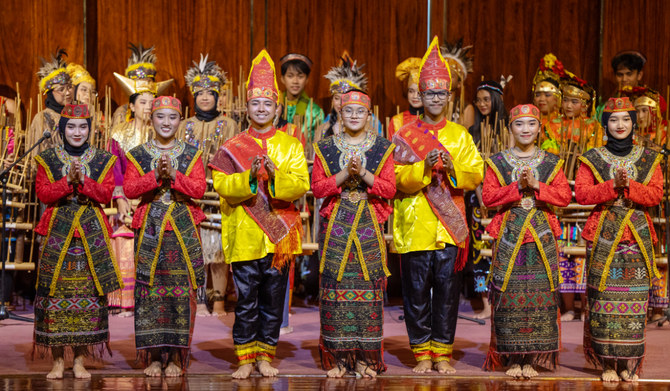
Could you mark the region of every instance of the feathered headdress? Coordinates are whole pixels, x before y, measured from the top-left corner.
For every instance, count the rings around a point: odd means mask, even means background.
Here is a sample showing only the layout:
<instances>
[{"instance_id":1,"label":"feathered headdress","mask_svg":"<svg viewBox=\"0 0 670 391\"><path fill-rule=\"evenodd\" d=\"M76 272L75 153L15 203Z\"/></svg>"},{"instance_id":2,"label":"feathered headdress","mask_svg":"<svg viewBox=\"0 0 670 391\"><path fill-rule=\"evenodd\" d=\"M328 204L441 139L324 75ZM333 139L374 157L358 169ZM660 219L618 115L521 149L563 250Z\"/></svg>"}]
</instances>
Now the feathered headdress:
<instances>
[{"instance_id":1,"label":"feathered headdress","mask_svg":"<svg viewBox=\"0 0 670 391\"><path fill-rule=\"evenodd\" d=\"M467 75L473 71L474 56L472 52L473 46L471 45L463 47L463 38L460 38L457 42L453 43L446 42L440 47L442 56L446 59L450 66L452 75L457 75L459 84L465 81Z\"/></svg>"},{"instance_id":2,"label":"feathered headdress","mask_svg":"<svg viewBox=\"0 0 670 391\"><path fill-rule=\"evenodd\" d=\"M145 78L155 79L157 71L155 64L157 59L155 53L154 54L155 47L153 46L146 48L140 43L137 47L130 42L129 47L131 55L128 60L128 64L125 70L125 76L132 79L147 79Z\"/></svg>"},{"instance_id":3,"label":"feathered headdress","mask_svg":"<svg viewBox=\"0 0 670 391\"><path fill-rule=\"evenodd\" d=\"M42 65L36 74L40 78L39 85L40 90L45 94L53 89L56 84L67 84L71 82L71 78L67 71L67 65L63 57L68 55L67 54L64 49L57 49L55 56L53 54L49 61L40 57Z\"/></svg>"},{"instance_id":4,"label":"feathered headdress","mask_svg":"<svg viewBox=\"0 0 670 391\"><path fill-rule=\"evenodd\" d=\"M363 91L367 91L367 86L368 80L365 74L361 70L365 65L358 66L356 61L351 58L346 50L341 57L339 65L331 68L327 74L323 76L331 82L329 88L331 95L338 93L343 94L354 89Z\"/></svg>"},{"instance_id":5,"label":"feathered headdress","mask_svg":"<svg viewBox=\"0 0 670 391\"><path fill-rule=\"evenodd\" d=\"M155 78L157 71L155 64L157 59L154 50L154 46L146 48L141 44L136 46L130 42L129 47L131 55L128 61L128 65L124 72L125 76L119 74L114 71L114 75L120 85L129 96L136 93L147 92L151 92L155 95L162 95L168 86L172 84L173 79L161 82L155 82ZM150 87L152 83L156 83L154 88Z\"/></svg>"},{"instance_id":6,"label":"feathered headdress","mask_svg":"<svg viewBox=\"0 0 670 391\"><path fill-rule=\"evenodd\" d=\"M220 94L222 85L223 87L227 82L225 72L217 65L215 61L208 61L208 54L204 56L201 54L199 63L193 62L194 66L188 69L185 78L187 84L192 94L194 95L199 92L206 89L210 89Z\"/></svg>"}]
</instances>

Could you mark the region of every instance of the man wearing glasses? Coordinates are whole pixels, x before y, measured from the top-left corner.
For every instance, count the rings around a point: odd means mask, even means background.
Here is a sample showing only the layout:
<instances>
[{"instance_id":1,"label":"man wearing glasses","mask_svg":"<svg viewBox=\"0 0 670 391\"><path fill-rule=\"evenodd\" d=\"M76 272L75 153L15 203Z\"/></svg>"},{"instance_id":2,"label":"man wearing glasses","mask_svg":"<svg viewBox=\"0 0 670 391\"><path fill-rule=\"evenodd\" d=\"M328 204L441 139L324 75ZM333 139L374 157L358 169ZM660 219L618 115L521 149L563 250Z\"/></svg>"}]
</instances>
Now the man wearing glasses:
<instances>
[{"instance_id":1,"label":"man wearing glasses","mask_svg":"<svg viewBox=\"0 0 670 391\"><path fill-rule=\"evenodd\" d=\"M467 257L459 256L461 247L464 251L468 234L463 194L467 190L474 190L483 179L483 162L471 137L465 128L447 120L445 114L451 87L451 77L448 65L440 53L437 38L434 38L421 63L419 87L424 108L424 117L401 128L393 139L396 149L394 153L397 193L394 203L393 233L396 250L401 256L402 283L405 319L411 348L417 361L414 373L423 373L435 370L443 374L456 372L450 363L457 319L460 287L455 273L463 267Z\"/></svg>"}]
</instances>

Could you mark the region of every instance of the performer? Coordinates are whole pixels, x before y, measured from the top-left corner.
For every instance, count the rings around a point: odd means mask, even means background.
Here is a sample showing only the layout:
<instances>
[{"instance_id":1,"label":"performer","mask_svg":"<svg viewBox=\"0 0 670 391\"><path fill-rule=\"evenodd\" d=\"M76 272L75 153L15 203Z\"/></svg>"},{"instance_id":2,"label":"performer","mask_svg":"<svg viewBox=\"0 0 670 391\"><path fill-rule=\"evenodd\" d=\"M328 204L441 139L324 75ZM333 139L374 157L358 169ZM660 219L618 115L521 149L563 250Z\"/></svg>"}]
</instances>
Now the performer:
<instances>
[{"instance_id":1,"label":"performer","mask_svg":"<svg viewBox=\"0 0 670 391\"><path fill-rule=\"evenodd\" d=\"M69 75L70 75L72 83L74 87L73 98L79 104L91 105L95 100L97 96L96 86L96 82L85 68L79 64L69 63L66 68Z\"/></svg>"},{"instance_id":2,"label":"performer","mask_svg":"<svg viewBox=\"0 0 670 391\"><path fill-rule=\"evenodd\" d=\"M342 55L338 66L332 67L324 77L330 82L329 87L329 91L331 95L331 111L325 119L316 136L316 141L334 135L340 134L343 130L341 129L339 117L341 99L341 95L353 90L367 91L367 86L368 80L365 73L361 71L364 65L358 66L357 61L352 59L346 50Z\"/></svg>"},{"instance_id":3,"label":"performer","mask_svg":"<svg viewBox=\"0 0 670 391\"><path fill-rule=\"evenodd\" d=\"M131 225L137 236L135 259L136 267L135 306L135 341L138 352L138 360L146 366L144 373L148 376L161 376L163 365L167 364L165 375L169 377L181 376L188 366L196 309L196 290L204 284L204 266L197 224L205 219L204 212L192 201L203 197L206 187L205 172L200 150L175 138L182 115L181 101L173 97L161 96L152 101L151 118L155 132L154 139L127 152L128 165L124 182L124 191L129 198L142 198Z\"/></svg>"},{"instance_id":4,"label":"performer","mask_svg":"<svg viewBox=\"0 0 670 391\"><path fill-rule=\"evenodd\" d=\"M542 115L541 117L542 127L555 126L551 124L553 119L558 118L561 105L560 79L564 74L564 70L563 65L553 54L549 53L542 58L533 80L532 87L534 105L540 109ZM545 137L543 134L541 140ZM558 133L557 129L554 133Z\"/></svg>"},{"instance_id":5,"label":"performer","mask_svg":"<svg viewBox=\"0 0 670 391\"><path fill-rule=\"evenodd\" d=\"M151 123L151 117L152 103L157 92L155 83L144 80L133 80L125 78L124 89L129 96L127 119L112 126L108 146L108 150L118 158L114 168L115 188L113 198L118 210L117 214L114 219L112 239L114 244L118 264L122 274L124 283L124 289L109 296L110 306L122 309L120 316L125 317L132 316L134 304L135 276L134 234L126 225L131 220L132 208L128 197L124 192L124 178L130 165L126 156L127 152L147 142L151 137L153 130Z\"/></svg>"},{"instance_id":6,"label":"performer","mask_svg":"<svg viewBox=\"0 0 670 391\"><path fill-rule=\"evenodd\" d=\"M302 253L301 238L302 225L299 213L292 202L303 196L309 188L309 175L302 145L297 139L272 127L272 121L277 107L278 93L274 64L266 51L262 50L253 61L247 84L247 110L250 122L249 129L227 141L210 162L215 190L221 195L222 233L222 246L226 262L232 265L233 276L238 292L233 329L233 338L240 367L233 374L233 378L248 378L255 366L263 376L277 376L278 370L270 365L275 355L282 318L289 265L294 256Z\"/></svg>"},{"instance_id":7,"label":"performer","mask_svg":"<svg viewBox=\"0 0 670 391\"><path fill-rule=\"evenodd\" d=\"M109 346L108 312L106 294L121 287L120 275L115 266L114 257L109 237L111 231L101 206L110 201L114 187L114 177L111 169L117 159L107 152L90 147L88 143L91 121L87 105L76 105L66 104L60 116L58 127L64 144L45 150L35 157L37 163L36 192L39 200L48 205L34 231L44 236L39 263L35 301L34 346L33 350L44 356L50 348L54 360L51 372L47 375L48 379L63 379L65 355L74 355L73 371L75 378L91 378L84 366L84 358L89 355L100 356L106 350L111 354Z\"/></svg>"},{"instance_id":8,"label":"performer","mask_svg":"<svg viewBox=\"0 0 670 391\"><path fill-rule=\"evenodd\" d=\"M307 56L296 53L290 53L285 55L280 60L281 68L281 82L286 87L286 91L282 91L279 96L279 104L283 107L284 111L281 116L284 119L289 123L292 123L295 115L299 115L302 120L302 133L308 145L314 140L315 131L320 124L324 121L324 114L322 109L306 94L305 90L313 63Z\"/></svg>"},{"instance_id":9,"label":"performer","mask_svg":"<svg viewBox=\"0 0 670 391\"><path fill-rule=\"evenodd\" d=\"M484 203L488 208L501 207L486 229L495 239L491 271L489 276L492 313L491 332L491 341L485 365L489 371L500 365L508 366L507 376L531 378L537 376L536 366L547 362L554 368L557 364L560 343L558 251L556 239L561 233L560 223L549 205L565 208L572 198L571 189L561 168L563 162L558 156L545 152L534 145L540 130L540 111L535 105L519 105L510 110L510 130L515 142L514 147L495 154L487 162L488 166L482 193Z\"/></svg>"},{"instance_id":10,"label":"performer","mask_svg":"<svg viewBox=\"0 0 670 391\"><path fill-rule=\"evenodd\" d=\"M545 138L541 145L542 149L555 154L568 151L571 139L575 145L576 150L581 151L583 145L584 151L602 145L602 130L598 121L594 119L596 94L594 89L583 80L568 71L564 71L565 73L560 85L561 91L561 116L549 120L545 127ZM573 179L573 173L568 173L569 177Z\"/></svg>"},{"instance_id":11,"label":"performer","mask_svg":"<svg viewBox=\"0 0 670 391\"><path fill-rule=\"evenodd\" d=\"M60 120L60 115L66 104L72 103L74 90L70 76L66 69L67 65L63 57L68 55L62 48L48 61L41 57L42 65L37 74L40 79L39 84L40 90L42 94L46 94L45 108L33 117L30 128L27 132L25 142L27 149L40 139L45 131L50 131L51 137L40 144L40 146L32 151L30 157L33 158L40 152L58 145L62 145L61 133L59 131L58 127Z\"/></svg>"},{"instance_id":12,"label":"performer","mask_svg":"<svg viewBox=\"0 0 670 391\"><path fill-rule=\"evenodd\" d=\"M213 61L208 61L208 55L201 55L200 61L188 70L185 76L186 82L194 98L194 107L195 115L181 122L179 132L180 138L202 150L204 163L207 163L221 145L236 134L237 123L218 109L218 104L222 94L222 90L228 81L225 72ZM207 275L211 283L212 289L207 288L206 300L208 309L215 315L226 315L224 306L228 275L228 267L225 263L221 246L221 232L217 229L209 229L201 227L200 233L203 244L203 254ZM211 211L218 214L218 207Z\"/></svg>"},{"instance_id":13,"label":"performer","mask_svg":"<svg viewBox=\"0 0 670 391\"><path fill-rule=\"evenodd\" d=\"M344 132L315 144L316 157L312 173L313 192L316 198L326 198L319 212L324 219L320 229L321 262L320 267L320 313L321 327L320 348L322 367L328 371L327 377L341 377L347 372L356 372L365 378L374 377L385 370L383 355L383 296L386 279L390 274L386 266L386 245L381 227L393 210L384 200L393 198L396 188L393 160L389 159L395 146L370 129L370 99L363 91L354 90L340 96ZM348 292L356 292L355 299L349 296Z\"/></svg>"},{"instance_id":14,"label":"performer","mask_svg":"<svg viewBox=\"0 0 670 391\"><path fill-rule=\"evenodd\" d=\"M649 289L652 279L660 277L654 263L655 257L653 244L658 240L646 208L658 205L663 198L663 176L659 163L662 157L654 151L633 145L633 136L636 126L636 111L627 97L609 99L605 106L602 120L608 139L606 146L587 151L580 158L581 162L575 182L575 199L581 204L597 205L589 217L581 235L587 242L587 289L588 307L584 336L584 349L587 360L603 370L601 377L604 381L633 381L637 379L645 353L645 331Z\"/></svg>"},{"instance_id":15,"label":"performer","mask_svg":"<svg viewBox=\"0 0 670 391\"><path fill-rule=\"evenodd\" d=\"M456 372L448 363L451 358L458 311L460 288L455 274L465 265L466 257L457 257L460 247L465 245L468 233L463 195L464 191L475 189L482 179L483 162L471 137L463 127L444 119L444 112L451 85L451 76L446 62L441 55L435 37L422 60L419 85L425 112L423 118L401 128L394 137L393 142L397 147L394 154L398 193L394 202L393 234L395 247L401 256L402 285L405 317L411 348L418 362L413 372L422 373L431 371L433 364L440 374Z\"/></svg>"},{"instance_id":16,"label":"performer","mask_svg":"<svg viewBox=\"0 0 670 391\"><path fill-rule=\"evenodd\" d=\"M155 48L154 45L146 49L141 43L137 46L130 42L129 47L131 54L123 76L115 72L114 75L123 90L131 96L132 91L133 82L143 82L146 84L156 83L156 95L163 95L164 91L173 83L173 78L166 81L156 82L156 77L157 69L155 65L157 59L154 52ZM131 118L130 113L129 104L125 104L118 107L112 115L112 128L119 124L129 122Z\"/></svg>"},{"instance_id":17,"label":"performer","mask_svg":"<svg viewBox=\"0 0 670 391\"><path fill-rule=\"evenodd\" d=\"M476 301L481 301L482 310L473 316L477 319L487 319L492 315L488 297L487 281L491 263L489 257L482 257L480 252L488 243L482 240L484 229L481 221L484 216L481 207L483 203L481 197L481 185L476 189L465 193L466 214L470 230L469 234L468 257L468 270L471 266L474 285L475 298L470 300L474 305ZM475 111L473 124L468 130L474 142L481 152L481 136L483 128L488 127L490 136L496 139L507 125L507 113L503 100L503 89L508 79L501 77L501 83L491 80L483 81L479 84L474 102Z\"/></svg>"},{"instance_id":18,"label":"performer","mask_svg":"<svg viewBox=\"0 0 670 391\"><path fill-rule=\"evenodd\" d=\"M393 116L389 125L387 136L391 140L396 131L406 124L415 120L423 113L423 105L419 91L419 74L421 59L417 57L411 57L398 64L395 73L396 78L404 84L406 97L409 104L409 109Z\"/></svg>"}]
</instances>

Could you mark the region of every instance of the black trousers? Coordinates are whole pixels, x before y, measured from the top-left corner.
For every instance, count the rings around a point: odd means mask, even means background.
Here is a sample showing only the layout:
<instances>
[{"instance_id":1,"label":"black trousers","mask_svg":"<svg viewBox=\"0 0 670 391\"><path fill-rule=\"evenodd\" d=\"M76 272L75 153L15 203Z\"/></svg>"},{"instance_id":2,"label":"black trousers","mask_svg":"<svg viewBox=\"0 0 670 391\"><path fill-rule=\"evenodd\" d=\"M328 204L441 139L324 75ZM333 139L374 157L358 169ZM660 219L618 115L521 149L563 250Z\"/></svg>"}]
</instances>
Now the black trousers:
<instances>
[{"instance_id":1,"label":"black trousers","mask_svg":"<svg viewBox=\"0 0 670 391\"><path fill-rule=\"evenodd\" d=\"M242 345L257 341L276 347L278 341L284 306L284 301L288 275L288 263L280 270L272 267L273 254L269 254L265 257L257 260L232 263L233 276L238 292L238 299L235 311L235 319L232 332L235 345Z\"/></svg>"},{"instance_id":2,"label":"black trousers","mask_svg":"<svg viewBox=\"0 0 670 391\"><path fill-rule=\"evenodd\" d=\"M411 346L433 341L445 344L453 344L457 322L460 290L460 283L454 268L458 252L458 247L447 245L445 249L439 250L411 252L401 255L401 275L404 306L405 322Z\"/></svg>"}]
</instances>

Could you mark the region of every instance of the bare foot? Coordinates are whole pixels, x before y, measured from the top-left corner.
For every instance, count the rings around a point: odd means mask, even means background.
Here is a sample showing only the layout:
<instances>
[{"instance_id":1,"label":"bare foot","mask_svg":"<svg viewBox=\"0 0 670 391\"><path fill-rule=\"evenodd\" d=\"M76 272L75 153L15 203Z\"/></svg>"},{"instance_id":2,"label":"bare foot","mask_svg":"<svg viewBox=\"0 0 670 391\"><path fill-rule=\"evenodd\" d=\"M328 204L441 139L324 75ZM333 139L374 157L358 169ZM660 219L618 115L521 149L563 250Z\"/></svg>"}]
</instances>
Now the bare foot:
<instances>
[{"instance_id":1,"label":"bare foot","mask_svg":"<svg viewBox=\"0 0 670 391\"><path fill-rule=\"evenodd\" d=\"M601 375L601 379L606 382L616 382L620 381L620 379L616 372L612 369L606 369Z\"/></svg>"},{"instance_id":2,"label":"bare foot","mask_svg":"<svg viewBox=\"0 0 670 391\"><path fill-rule=\"evenodd\" d=\"M125 318L134 316L134 313L131 311L123 311L119 313L118 316L119 317Z\"/></svg>"},{"instance_id":3,"label":"bare foot","mask_svg":"<svg viewBox=\"0 0 670 391\"><path fill-rule=\"evenodd\" d=\"M573 321L575 318L575 312L571 310L570 311L566 311L565 313L561 315L561 321Z\"/></svg>"},{"instance_id":4,"label":"bare foot","mask_svg":"<svg viewBox=\"0 0 670 391\"><path fill-rule=\"evenodd\" d=\"M372 368L364 362L362 362L358 361L357 363L356 361L356 371L362 378L367 379L372 379L376 378L377 374Z\"/></svg>"},{"instance_id":5,"label":"bare foot","mask_svg":"<svg viewBox=\"0 0 670 391\"><path fill-rule=\"evenodd\" d=\"M330 378L339 378L343 377L346 373L346 368L343 367L339 365L337 365L337 366L328 371L326 375Z\"/></svg>"},{"instance_id":6,"label":"bare foot","mask_svg":"<svg viewBox=\"0 0 670 391\"><path fill-rule=\"evenodd\" d=\"M83 356L79 356L74 358L74 362L73 367L74 377L78 379L89 379L92 375L85 369L84 364L84 358Z\"/></svg>"},{"instance_id":7,"label":"bare foot","mask_svg":"<svg viewBox=\"0 0 670 391\"><path fill-rule=\"evenodd\" d=\"M441 374L452 374L456 373L456 371L446 360L444 361L440 361L434 364L434 368Z\"/></svg>"},{"instance_id":8,"label":"bare foot","mask_svg":"<svg viewBox=\"0 0 670 391\"><path fill-rule=\"evenodd\" d=\"M165 370L165 376L168 377L178 377L182 375L183 373L182 369L177 365L173 362L170 362L167 366Z\"/></svg>"},{"instance_id":9,"label":"bare foot","mask_svg":"<svg viewBox=\"0 0 670 391\"><path fill-rule=\"evenodd\" d=\"M239 367L231 376L235 379L247 379L253 371L254 367L253 368L253 364L249 363L250 364L245 364Z\"/></svg>"},{"instance_id":10,"label":"bare foot","mask_svg":"<svg viewBox=\"0 0 670 391\"><path fill-rule=\"evenodd\" d=\"M523 372L521 366L517 364L513 364L506 372L506 375L511 377L518 378L522 377L523 376Z\"/></svg>"},{"instance_id":11,"label":"bare foot","mask_svg":"<svg viewBox=\"0 0 670 391\"><path fill-rule=\"evenodd\" d=\"M196 316L200 317L204 317L211 316L211 314L207 308L208 307L204 304L197 304L196 311Z\"/></svg>"},{"instance_id":12,"label":"bare foot","mask_svg":"<svg viewBox=\"0 0 670 391\"><path fill-rule=\"evenodd\" d=\"M55 380L56 379L61 379L63 378L64 368L64 360L62 357L54 360L52 370L46 375L47 379Z\"/></svg>"},{"instance_id":13,"label":"bare foot","mask_svg":"<svg viewBox=\"0 0 670 391\"><path fill-rule=\"evenodd\" d=\"M530 379L531 378L538 376L538 372L531 366L533 365L525 364L522 369L522 373L523 377Z\"/></svg>"},{"instance_id":14,"label":"bare foot","mask_svg":"<svg viewBox=\"0 0 670 391\"><path fill-rule=\"evenodd\" d=\"M478 313L474 314L473 318L476 319L489 319L491 316L491 308L490 304L487 299L482 302L484 303L483 310Z\"/></svg>"},{"instance_id":15,"label":"bare foot","mask_svg":"<svg viewBox=\"0 0 670 391\"><path fill-rule=\"evenodd\" d=\"M162 365L160 361L153 361L144 371L145 376L154 377L160 377L162 373Z\"/></svg>"},{"instance_id":16,"label":"bare foot","mask_svg":"<svg viewBox=\"0 0 670 391\"><path fill-rule=\"evenodd\" d=\"M270 365L270 362L263 360L259 360L256 364L258 371L265 377L272 377L277 376L278 372L279 373L278 369L275 368Z\"/></svg>"},{"instance_id":17,"label":"bare foot","mask_svg":"<svg viewBox=\"0 0 670 391\"><path fill-rule=\"evenodd\" d=\"M213 310L212 315L215 316L224 316L228 314L225 310L225 301L215 301L213 304Z\"/></svg>"},{"instance_id":18,"label":"bare foot","mask_svg":"<svg viewBox=\"0 0 670 391\"><path fill-rule=\"evenodd\" d=\"M415 373L427 373L432 371L432 361L430 360L423 360L418 362L418 364L414 367L412 371Z\"/></svg>"},{"instance_id":19,"label":"bare foot","mask_svg":"<svg viewBox=\"0 0 670 391\"><path fill-rule=\"evenodd\" d=\"M624 370L619 373L621 380L622 380L626 382L634 382L638 380L639 380L639 376L637 374L633 374L633 376L631 376L629 371L628 370Z\"/></svg>"}]
</instances>

